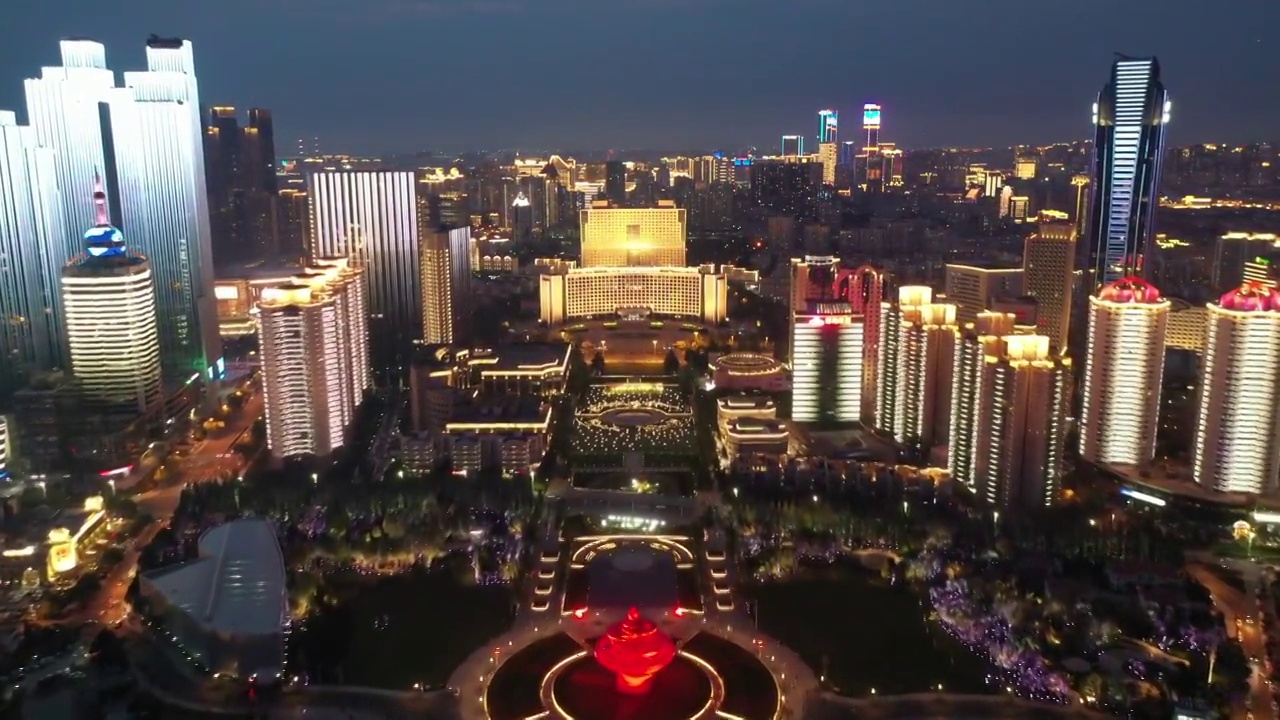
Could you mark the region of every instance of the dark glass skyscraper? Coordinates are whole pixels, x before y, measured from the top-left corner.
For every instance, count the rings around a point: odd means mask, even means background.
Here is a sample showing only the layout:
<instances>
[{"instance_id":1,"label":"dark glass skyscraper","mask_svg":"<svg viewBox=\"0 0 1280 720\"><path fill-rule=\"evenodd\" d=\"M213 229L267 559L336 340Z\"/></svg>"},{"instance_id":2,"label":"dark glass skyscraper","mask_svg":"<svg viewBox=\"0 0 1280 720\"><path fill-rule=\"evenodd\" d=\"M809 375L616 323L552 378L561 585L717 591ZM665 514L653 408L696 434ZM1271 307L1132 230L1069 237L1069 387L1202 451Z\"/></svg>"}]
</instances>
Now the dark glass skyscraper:
<instances>
[{"instance_id":1,"label":"dark glass skyscraper","mask_svg":"<svg viewBox=\"0 0 1280 720\"><path fill-rule=\"evenodd\" d=\"M1144 255L1150 253L1165 128L1169 118L1169 99L1160 78L1157 58L1134 58L1121 55L1114 62L1110 80L1100 93L1093 114L1096 128L1090 221L1086 241L1081 243L1082 253L1087 253L1080 266L1090 274L1090 294L1099 287L1131 275L1143 275L1149 263L1143 263Z\"/></svg>"}]
</instances>

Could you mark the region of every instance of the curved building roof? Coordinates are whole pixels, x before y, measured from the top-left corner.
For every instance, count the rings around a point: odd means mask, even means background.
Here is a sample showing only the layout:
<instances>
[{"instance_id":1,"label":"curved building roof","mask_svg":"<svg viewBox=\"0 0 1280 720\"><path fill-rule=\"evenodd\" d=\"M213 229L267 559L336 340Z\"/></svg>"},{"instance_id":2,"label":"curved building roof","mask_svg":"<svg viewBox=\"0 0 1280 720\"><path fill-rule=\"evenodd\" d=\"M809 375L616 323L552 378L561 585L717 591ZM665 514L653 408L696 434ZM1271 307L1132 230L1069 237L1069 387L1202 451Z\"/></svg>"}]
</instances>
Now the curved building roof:
<instances>
[{"instance_id":1,"label":"curved building roof","mask_svg":"<svg viewBox=\"0 0 1280 720\"><path fill-rule=\"evenodd\" d=\"M1266 285L1248 280L1240 287L1221 296L1218 305L1224 309L1247 312L1257 312L1280 311L1280 291Z\"/></svg>"},{"instance_id":2,"label":"curved building roof","mask_svg":"<svg viewBox=\"0 0 1280 720\"><path fill-rule=\"evenodd\" d=\"M272 523L260 518L247 518L232 521L208 530L199 540L199 558L179 565L154 571L143 576L171 603L182 609L208 630L225 635L266 635L280 632L287 617L286 577L281 550Z\"/></svg>"},{"instance_id":3,"label":"curved building roof","mask_svg":"<svg viewBox=\"0 0 1280 720\"><path fill-rule=\"evenodd\" d=\"M1161 294L1155 286L1143 279L1135 276L1130 276L1115 281L1102 288L1099 293L1100 299L1116 303L1154 304L1161 302Z\"/></svg>"}]
</instances>

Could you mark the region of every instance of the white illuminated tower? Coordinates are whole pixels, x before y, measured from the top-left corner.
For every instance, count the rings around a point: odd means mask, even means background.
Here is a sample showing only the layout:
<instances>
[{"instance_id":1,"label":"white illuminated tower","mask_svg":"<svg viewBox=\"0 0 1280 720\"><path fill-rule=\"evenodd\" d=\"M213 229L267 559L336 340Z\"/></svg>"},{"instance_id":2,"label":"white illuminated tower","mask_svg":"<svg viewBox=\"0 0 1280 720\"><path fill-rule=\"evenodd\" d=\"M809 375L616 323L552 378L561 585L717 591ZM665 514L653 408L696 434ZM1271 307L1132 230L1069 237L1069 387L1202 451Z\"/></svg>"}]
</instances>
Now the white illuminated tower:
<instances>
[{"instance_id":1,"label":"white illuminated tower","mask_svg":"<svg viewBox=\"0 0 1280 720\"><path fill-rule=\"evenodd\" d=\"M1209 304L1192 469L1197 483L1223 492L1274 493L1280 480L1280 367L1276 360L1280 355L1280 291L1262 284L1250 282L1222 296L1217 304Z\"/></svg>"},{"instance_id":2,"label":"white illuminated tower","mask_svg":"<svg viewBox=\"0 0 1280 720\"><path fill-rule=\"evenodd\" d=\"M66 357L59 284L59 267L74 256L60 254L66 243L62 229L62 213L54 170L54 152L39 146L34 129L16 125L14 112L0 111L0 315L9 320L0 324L0 397L20 386L22 378L30 373L65 366Z\"/></svg>"},{"instance_id":3,"label":"white illuminated tower","mask_svg":"<svg viewBox=\"0 0 1280 720\"><path fill-rule=\"evenodd\" d=\"M975 447L978 418L976 411L981 391L986 356L998 356L1000 339L1015 333L1015 318L1014 314L982 311L973 323L966 324L960 332L954 355L948 453L948 469L954 481L976 492L976 461L979 449Z\"/></svg>"},{"instance_id":4,"label":"white illuminated tower","mask_svg":"<svg viewBox=\"0 0 1280 720\"><path fill-rule=\"evenodd\" d=\"M422 341L429 344L447 344L461 341L468 336L468 323L472 300L471 289L471 227L461 227L424 234L420 253L421 259L422 304L423 312Z\"/></svg>"},{"instance_id":5,"label":"white illuminated tower","mask_svg":"<svg viewBox=\"0 0 1280 720\"><path fill-rule=\"evenodd\" d=\"M161 401L161 364L156 302L151 267L146 257L127 251L122 233L108 222L105 192L100 187L95 191L96 223L83 234L84 252L62 268L62 296L65 309L71 369L85 399L95 408L107 412L141 416L157 409Z\"/></svg>"},{"instance_id":6,"label":"white illuminated tower","mask_svg":"<svg viewBox=\"0 0 1280 720\"><path fill-rule=\"evenodd\" d=\"M1154 286L1137 277L1127 277L1108 285L1089 299L1088 347L1086 352L1080 433L1080 455L1086 461L1097 464L1143 465L1150 462L1154 455L1164 363L1165 342L1170 305Z\"/></svg>"},{"instance_id":7,"label":"white illuminated tower","mask_svg":"<svg viewBox=\"0 0 1280 720\"><path fill-rule=\"evenodd\" d=\"M93 200L95 174L105 172L104 131L99 104L106 101L115 83L114 73L106 66L105 49L101 43L83 39L68 39L60 42L61 66L42 68L40 77L25 80L25 90L28 118L39 146L54 151L55 188L60 190L59 212L61 216L59 227L66 230L50 247L56 269L83 250L74 232L94 224L97 218Z\"/></svg>"},{"instance_id":8,"label":"white illuminated tower","mask_svg":"<svg viewBox=\"0 0 1280 720\"><path fill-rule=\"evenodd\" d=\"M368 313L363 292L364 271L342 259L320 259L288 283L263 289L256 310L260 344L268 446L274 459L308 456L325 457L344 445L346 432L371 380L368 352Z\"/></svg>"},{"instance_id":9,"label":"white illuminated tower","mask_svg":"<svg viewBox=\"0 0 1280 720\"><path fill-rule=\"evenodd\" d=\"M799 422L851 422L859 419L862 411L862 392L864 345L864 315L855 312L848 298L847 282L852 273L840 270L838 260L831 257L810 256L803 259L793 259L791 265L791 364L793 379L792 419Z\"/></svg>"},{"instance_id":10,"label":"white illuminated tower","mask_svg":"<svg viewBox=\"0 0 1280 720\"><path fill-rule=\"evenodd\" d=\"M420 247L424 221L417 200L416 179L413 172L388 171L366 172L325 171L312 174L308 178L313 235L309 255L313 257L350 257L353 264L365 270L368 285L370 314L375 319L373 357L378 368L396 365L423 327Z\"/></svg>"},{"instance_id":11,"label":"white illuminated tower","mask_svg":"<svg viewBox=\"0 0 1280 720\"><path fill-rule=\"evenodd\" d=\"M125 87L112 90L107 96L122 226L150 262L155 276L157 306L160 319L162 357L167 379L185 381L193 373L206 373L221 356L221 341L218 333L213 285L211 238L198 93L190 41L151 38L147 41L147 72L124 72Z\"/></svg>"},{"instance_id":12,"label":"white illuminated tower","mask_svg":"<svg viewBox=\"0 0 1280 720\"><path fill-rule=\"evenodd\" d=\"M892 433L899 443L921 445L926 448L938 443L945 443L949 432L956 335L956 305L932 303L932 289L926 286L904 286L898 289L898 302L882 302L880 310L880 327L876 426Z\"/></svg>"}]
</instances>

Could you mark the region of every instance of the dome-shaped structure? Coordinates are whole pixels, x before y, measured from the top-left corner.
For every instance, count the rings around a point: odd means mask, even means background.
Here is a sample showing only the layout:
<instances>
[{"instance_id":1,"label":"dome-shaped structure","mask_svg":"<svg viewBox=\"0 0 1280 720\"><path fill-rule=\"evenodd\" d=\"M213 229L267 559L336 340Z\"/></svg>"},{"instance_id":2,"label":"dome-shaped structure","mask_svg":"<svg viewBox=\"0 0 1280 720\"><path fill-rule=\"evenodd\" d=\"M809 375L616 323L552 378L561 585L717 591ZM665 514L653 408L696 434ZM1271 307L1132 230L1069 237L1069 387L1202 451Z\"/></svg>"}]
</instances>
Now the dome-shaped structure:
<instances>
[{"instance_id":1,"label":"dome-shaped structure","mask_svg":"<svg viewBox=\"0 0 1280 720\"><path fill-rule=\"evenodd\" d=\"M96 212L96 221L94 226L85 231L83 236L86 252L93 257L100 257L124 254L125 250L124 237L121 231L110 224L106 206L106 198L100 176L95 175L95 181L94 200Z\"/></svg>"},{"instance_id":2,"label":"dome-shaped structure","mask_svg":"<svg viewBox=\"0 0 1280 720\"><path fill-rule=\"evenodd\" d=\"M636 608L632 606L623 620L610 626L603 637L595 644L595 657L601 665L616 674L616 687L620 692L634 694L646 692L654 675L670 664L676 655L676 647L671 639L660 632L653 622L641 616Z\"/></svg>"},{"instance_id":3,"label":"dome-shaped structure","mask_svg":"<svg viewBox=\"0 0 1280 720\"><path fill-rule=\"evenodd\" d=\"M1240 287L1221 296L1218 304L1223 309L1246 312L1257 312L1280 311L1280 291L1266 285L1253 281L1247 281Z\"/></svg>"},{"instance_id":4,"label":"dome-shaped structure","mask_svg":"<svg viewBox=\"0 0 1280 720\"><path fill-rule=\"evenodd\" d=\"M1154 304L1161 301L1161 294L1155 286L1143 279L1135 276L1130 276L1115 281L1101 289L1099 293L1099 298L1106 301L1117 303Z\"/></svg>"}]
</instances>

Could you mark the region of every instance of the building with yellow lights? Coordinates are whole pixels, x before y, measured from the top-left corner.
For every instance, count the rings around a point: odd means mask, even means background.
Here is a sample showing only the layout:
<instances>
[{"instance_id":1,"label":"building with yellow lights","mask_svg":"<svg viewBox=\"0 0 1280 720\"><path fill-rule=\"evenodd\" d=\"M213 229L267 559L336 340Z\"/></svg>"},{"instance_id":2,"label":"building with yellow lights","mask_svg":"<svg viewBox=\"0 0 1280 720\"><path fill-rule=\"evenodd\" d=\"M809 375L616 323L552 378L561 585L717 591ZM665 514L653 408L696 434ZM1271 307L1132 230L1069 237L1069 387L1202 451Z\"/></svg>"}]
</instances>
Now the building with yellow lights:
<instances>
[{"instance_id":1,"label":"building with yellow lights","mask_svg":"<svg viewBox=\"0 0 1280 720\"><path fill-rule=\"evenodd\" d=\"M790 389L791 383L787 376L785 365L770 356L744 352L722 355L710 361L712 372L712 381L716 389L727 390L771 392L783 392Z\"/></svg>"},{"instance_id":2,"label":"building with yellow lights","mask_svg":"<svg viewBox=\"0 0 1280 720\"><path fill-rule=\"evenodd\" d=\"M722 436L726 455L731 463L737 461L748 461L761 457L776 460L789 452L790 433L787 423L774 419L742 417L730 421Z\"/></svg>"},{"instance_id":3,"label":"building with yellow lights","mask_svg":"<svg viewBox=\"0 0 1280 720\"><path fill-rule=\"evenodd\" d=\"M947 264L945 268L944 291L947 301L957 306L957 319L960 324L973 323L979 313L988 309L993 298L1000 296L1016 296L1023 295L1024 273L1022 268L991 268L959 264Z\"/></svg>"},{"instance_id":4,"label":"building with yellow lights","mask_svg":"<svg viewBox=\"0 0 1280 720\"><path fill-rule=\"evenodd\" d=\"M320 259L286 283L263 289L256 308L261 359L268 448L275 459L309 456L326 457L345 444L347 429L371 382L367 304L363 269L353 266L344 258Z\"/></svg>"},{"instance_id":5,"label":"building with yellow lights","mask_svg":"<svg viewBox=\"0 0 1280 720\"><path fill-rule=\"evenodd\" d=\"M1272 267L1273 263L1280 262L1280 235L1272 233L1230 232L1218 237L1214 250L1212 277L1213 288L1218 292L1227 292L1247 281L1259 282L1274 287L1276 283Z\"/></svg>"},{"instance_id":6,"label":"building with yellow lights","mask_svg":"<svg viewBox=\"0 0 1280 720\"><path fill-rule=\"evenodd\" d=\"M959 332L953 358L951 410L949 414L948 449L948 470L953 480L972 491L977 490L975 465L978 451L975 441L979 418L977 408L986 356L999 356L999 345L1001 338L1015 334L1015 315L985 311L978 314L975 322L966 324Z\"/></svg>"},{"instance_id":7,"label":"building with yellow lights","mask_svg":"<svg viewBox=\"0 0 1280 720\"><path fill-rule=\"evenodd\" d=\"M712 264L695 267L573 267L570 263L539 264L540 319L548 325L558 325L575 318L616 316L643 317L651 314L698 319L708 323L719 323L727 318L727 281L725 273Z\"/></svg>"},{"instance_id":8,"label":"building with yellow lights","mask_svg":"<svg viewBox=\"0 0 1280 720\"><path fill-rule=\"evenodd\" d=\"M1088 344L1085 359L1080 428L1080 455L1085 461L1097 464L1143 465L1150 462L1154 455L1164 369L1166 336L1171 304L1154 286L1139 278L1129 277L1111 283L1089 298Z\"/></svg>"},{"instance_id":9,"label":"building with yellow lights","mask_svg":"<svg viewBox=\"0 0 1280 720\"><path fill-rule=\"evenodd\" d=\"M1071 360L1051 352L1050 338L1040 335L1008 335L988 344L979 372L974 419L972 482L975 495L984 503L1002 510L1032 510L1053 505L1059 496L1064 454L1071 373Z\"/></svg>"},{"instance_id":10,"label":"building with yellow lights","mask_svg":"<svg viewBox=\"0 0 1280 720\"><path fill-rule=\"evenodd\" d=\"M876 426L893 434L898 443L920 445L927 448L946 441L949 433L953 367L957 330L957 307L951 304L934 303L932 289L926 286L904 286L899 289L897 302L882 302L880 309L880 330L876 394Z\"/></svg>"},{"instance_id":11,"label":"building with yellow lights","mask_svg":"<svg viewBox=\"0 0 1280 720\"><path fill-rule=\"evenodd\" d=\"M1064 351L1067 346L1074 280L1077 233L1073 224L1063 222L1042 224L1037 232L1028 237L1024 246L1023 282L1025 294L1036 299L1036 326L1039 333L1049 337L1055 350Z\"/></svg>"},{"instance_id":12,"label":"building with yellow lights","mask_svg":"<svg viewBox=\"0 0 1280 720\"><path fill-rule=\"evenodd\" d=\"M1193 452L1193 474L1196 482L1209 489L1235 493L1273 493L1280 484L1280 363L1280 291L1260 284L1248 283L1222 296L1218 302L1209 304Z\"/></svg>"},{"instance_id":13,"label":"building with yellow lights","mask_svg":"<svg viewBox=\"0 0 1280 720\"><path fill-rule=\"evenodd\" d=\"M676 207L673 201L662 200L654 208L624 208L610 205L608 201L594 201L590 208L580 211L581 266L585 268L608 267L683 267L686 263L687 222L685 210Z\"/></svg>"}]
</instances>

